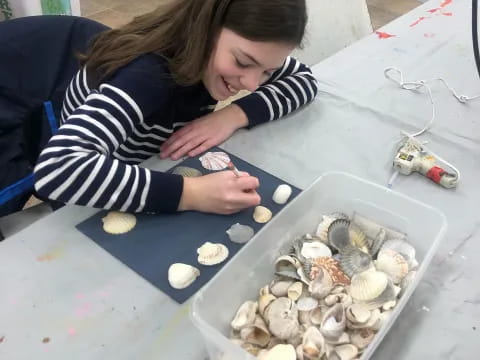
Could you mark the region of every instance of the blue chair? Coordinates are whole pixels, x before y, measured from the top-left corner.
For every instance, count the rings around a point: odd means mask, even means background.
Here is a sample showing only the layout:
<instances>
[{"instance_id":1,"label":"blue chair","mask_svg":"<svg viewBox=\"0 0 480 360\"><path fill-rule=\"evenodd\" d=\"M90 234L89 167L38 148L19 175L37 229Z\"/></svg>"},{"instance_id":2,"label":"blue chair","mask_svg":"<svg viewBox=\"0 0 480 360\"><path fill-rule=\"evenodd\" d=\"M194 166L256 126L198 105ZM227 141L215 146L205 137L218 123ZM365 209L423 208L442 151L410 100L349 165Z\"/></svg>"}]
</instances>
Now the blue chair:
<instances>
[{"instance_id":1,"label":"blue chair","mask_svg":"<svg viewBox=\"0 0 480 360\"><path fill-rule=\"evenodd\" d=\"M66 88L80 66L74 54L86 50L90 41L100 32L109 28L86 18L67 16L32 16L0 22L0 217L21 210L28 199L33 193L34 178L32 171L39 155L58 125L59 116Z\"/></svg>"}]
</instances>

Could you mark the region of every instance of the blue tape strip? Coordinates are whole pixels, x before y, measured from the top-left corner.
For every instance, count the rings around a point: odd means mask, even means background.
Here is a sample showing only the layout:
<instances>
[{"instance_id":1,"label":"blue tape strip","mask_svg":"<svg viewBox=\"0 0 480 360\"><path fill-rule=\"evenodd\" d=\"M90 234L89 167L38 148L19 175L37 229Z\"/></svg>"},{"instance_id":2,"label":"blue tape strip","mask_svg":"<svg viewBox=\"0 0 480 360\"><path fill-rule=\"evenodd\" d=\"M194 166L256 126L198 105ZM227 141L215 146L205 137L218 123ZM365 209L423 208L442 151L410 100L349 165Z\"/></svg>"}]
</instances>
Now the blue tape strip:
<instances>
[{"instance_id":1,"label":"blue tape strip","mask_svg":"<svg viewBox=\"0 0 480 360\"><path fill-rule=\"evenodd\" d=\"M0 191L0 205L4 204L24 192L33 188L34 182L34 174L30 174L22 179Z\"/></svg>"},{"instance_id":2,"label":"blue tape strip","mask_svg":"<svg viewBox=\"0 0 480 360\"><path fill-rule=\"evenodd\" d=\"M54 114L52 103L51 101L46 101L45 103L44 101L44 106L47 117L51 130L52 134L54 134L58 131L58 127L56 118Z\"/></svg>"}]
</instances>

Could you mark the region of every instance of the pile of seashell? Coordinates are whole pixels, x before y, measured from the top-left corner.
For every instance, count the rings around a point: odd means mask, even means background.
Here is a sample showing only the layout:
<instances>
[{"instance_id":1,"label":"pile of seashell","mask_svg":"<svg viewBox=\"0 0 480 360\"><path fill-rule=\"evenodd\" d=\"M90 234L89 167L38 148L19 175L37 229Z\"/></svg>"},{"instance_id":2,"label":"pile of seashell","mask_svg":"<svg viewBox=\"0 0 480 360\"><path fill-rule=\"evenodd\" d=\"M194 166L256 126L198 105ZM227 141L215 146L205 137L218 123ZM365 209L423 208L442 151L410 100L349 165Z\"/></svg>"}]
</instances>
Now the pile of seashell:
<instances>
[{"instance_id":1,"label":"pile of seashell","mask_svg":"<svg viewBox=\"0 0 480 360\"><path fill-rule=\"evenodd\" d=\"M260 289L258 299L244 302L237 311L231 323L232 330L231 341L262 360L325 360L344 360L357 359L372 341L379 330L387 321L398 299L414 278L418 264L415 258L415 248L406 240L404 235L383 227L359 216L350 219L341 213L323 217L314 235L307 234L295 240L290 250L275 260L275 280Z\"/></svg>"}]
</instances>

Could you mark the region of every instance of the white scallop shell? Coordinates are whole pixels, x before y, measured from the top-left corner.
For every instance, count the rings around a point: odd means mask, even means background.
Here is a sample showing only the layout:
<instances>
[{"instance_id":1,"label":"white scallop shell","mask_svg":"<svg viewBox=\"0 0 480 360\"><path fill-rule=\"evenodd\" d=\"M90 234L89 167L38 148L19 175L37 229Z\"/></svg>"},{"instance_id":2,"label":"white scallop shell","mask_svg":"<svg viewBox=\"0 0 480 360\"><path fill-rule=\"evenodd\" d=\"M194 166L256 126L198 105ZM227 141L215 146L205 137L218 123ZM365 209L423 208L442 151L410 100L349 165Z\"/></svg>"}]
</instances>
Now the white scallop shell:
<instances>
[{"instance_id":1,"label":"white scallop shell","mask_svg":"<svg viewBox=\"0 0 480 360\"><path fill-rule=\"evenodd\" d=\"M187 287L194 282L196 278L200 275L200 271L196 268L190 265L181 263L175 263L169 266L168 273L168 279L169 283L173 288L178 289L182 289Z\"/></svg>"},{"instance_id":2,"label":"white scallop shell","mask_svg":"<svg viewBox=\"0 0 480 360\"><path fill-rule=\"evenodd\" d=\"M350 291L351 295L354 300L367 302L375 299L381 295L388 285L388 277L385 273L378 271L365 271L367 272L360 273L353 276L351 280Z\"/></svg>"},{"instance_id":3,"label":"white scallop shell","mask_svg":"<svg viewBox=\"0 0 480 360\"><path fill-rule=\"evenodd\" d=\"M258 223L265 223L269 221L272 217L272 212L267 208L263 206L256 206L254 210L253 217L254 220Z\"/></svg>"},{"instance_id":4,"label":"white scallop shell","mask_svg":"<svg viewBox=\"0 0 480 360\"><path fill-rule=\"evenodd\" d=\"M306 258L314 258L326 256L332 256L332 252L328 246L323 243L319 241L313 241L309 242L304 242L301 249L301 255Z\"/></svg>"},{"instance_id":5,"label":"white scallop shell","mask_svg":"<svg viewBox=\"0 0 480 360\"><path fill-rule=\"evenodd\" d=\"M206 242L201 247L197 249L198 258L198 262L203 265L215 265L220 263L224 261L228 257L229 253L228 248L224 245L220 243L216 243Z\"/></svg>"},{"instance_id":6,"label":"white scallop shell","mask_svg":"<svg viewBox=\"0 0 480 360\"><path fill-rule=\"evenodd\" d=\"M404 257L407 262L414 260L415 260L416 255L416 251L415 249L410 243L403 239L392 239L385 241L384 244L383 243L381 250L388 249L392 250L398 253Z\"/></svg>"},{"instance_id":7,"label":"white scallop shell","mask_svg":"<svg viewBox=\"0 0 480 360\"><path fill-rule=\"evenodd\" d=\"M114 211L110 211L106 216L102 218L104 231L110 234L122 234L127 232L133 229L136 224L136 217L132 214L122 212Z\"/></svg>"},{"instance_id":8,"label":"white scallop shell","mask_svg":"<svg viewBox=\"0 0 480 360\"><path fill-rule=\"evenodd\" d=\"M320 238L321 241L326 243L328 238L327 239L328 229L332 222L336 220L336 218L332 216L322 215L322 220L318 225L316 230L315 235Z\"/></svg>"},{"instance_id":9,"label":"white scallop shell","mask_svg":"<svg viewBox=\"0 0 480 360\"><path fill-rule=\"evenodd\" d=\"M276 203L281 205L286 203L291 195L292 191L292 189L289 185L285 184L280 184L276 189L272 197L272 200Z\"/></svg>"},{"instance_id":10,"label":"white scallop shell","mask_svg":"<svg viewBox=\"0 0 480 360\"><path fill-rule=\"evenodd\" d=\"M203 167L209 170L215 170L213 171L221 170L225 169L230 161L231 161L228 155L224 152L207 152L207 153L200 157L199 159L201 162Z\"/></svg>"},{"instance_id":11,"label":"white scallop shell","mask_svg":"<svg viewBox=\"0 0 480 360\"><path fill-rule=\"evenodd\" d=\"M242 244L247 242L252 238L254 234L254 229L249 226L237 223L233 225L226 231L226 232L232 242Z\"/></svg>"},{"instance_id":12,"label":"white scallop shell","mask_svg":"<svg viewBox=\"0 0 480 360\"><path fill-rule=\"evenodd\" d=\"M399 253L395 251L388 248L382 248L379 253L377 259L375 263L377 270L385 272L392 280L395 284L399 284L407 274L409 270L409 266L405 258Z\"/></svg>"}]
</instances>

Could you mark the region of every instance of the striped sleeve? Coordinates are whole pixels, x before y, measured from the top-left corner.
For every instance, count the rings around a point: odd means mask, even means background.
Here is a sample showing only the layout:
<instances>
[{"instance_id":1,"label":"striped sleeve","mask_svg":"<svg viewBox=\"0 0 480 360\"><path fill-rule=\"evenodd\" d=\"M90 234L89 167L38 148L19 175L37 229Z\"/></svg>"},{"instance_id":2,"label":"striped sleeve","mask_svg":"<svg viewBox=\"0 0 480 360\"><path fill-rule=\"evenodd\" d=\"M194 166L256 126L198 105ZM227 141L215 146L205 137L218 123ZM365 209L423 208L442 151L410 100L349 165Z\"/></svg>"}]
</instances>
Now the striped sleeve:
<instances>
[{"instance_id":1,"label":"striped sleeve","mask_svg":"<svg viewBox=\"0 0 480 360\"><path fill-rule=\"evenodd\" d=\"M281 68L274 72L268 81L262 85L253 93L235 101L234 102L244 110L249 120L249 127L277 119L288 114L302 106L312 101L316 96L318 89L318 85L317 81L309 68L292 57L288 57Z\"/></svg>"},{"instance_id":2,"label":"striped sleeve","mask_svg":"<svg viewBox=\"0 0 480 360\"><path fill-rule=\"evenodd\" d=\"M46 148L42 151L35 168L35 189L41 196L65 203L130 212L171 212L177 210L183 188L183 177L154 171L117 160L112 155L139 125L143 125L146 114L156 111L162 103L162 95L153 88L151 79L145 80L134 71L124 71L124 75L114 81L100 85L97 92L90 93L83 104L72 112L56 134L50 140Z\"/></svg>"}]
</instances>

